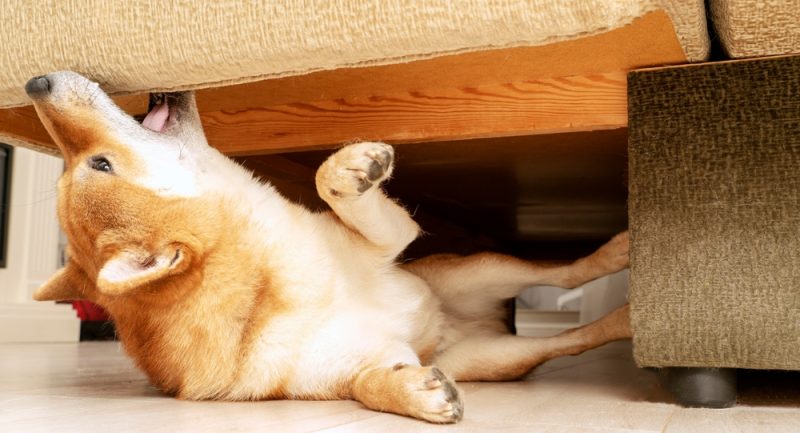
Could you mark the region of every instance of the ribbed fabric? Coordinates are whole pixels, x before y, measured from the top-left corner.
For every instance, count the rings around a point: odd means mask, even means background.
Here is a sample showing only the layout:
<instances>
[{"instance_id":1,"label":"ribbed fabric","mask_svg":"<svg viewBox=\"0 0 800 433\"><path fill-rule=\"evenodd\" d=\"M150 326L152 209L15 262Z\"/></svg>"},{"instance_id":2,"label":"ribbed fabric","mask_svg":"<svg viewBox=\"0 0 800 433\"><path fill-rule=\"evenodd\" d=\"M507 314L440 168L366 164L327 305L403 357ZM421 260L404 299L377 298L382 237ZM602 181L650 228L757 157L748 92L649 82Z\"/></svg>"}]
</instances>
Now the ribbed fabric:
<instances>
[{"instance_id":1,"label":"ribbed fabric","mask_svg":"<svg viewBox=\"0 0 800 433\"><path fill-rule=\"evenodd\" d=\"M637 17L663 6L675 22L677 34L690 60L704 59L708 46L702 0L657 0L616 1L598 0L358 0L206 1L174 0L151 1L61 0L0 0L0 65L0 108L28 104L22 86L33 76L64 69L75 70L100 82L112 93L173 90L219 86L349 66L390 64L447 54L513 46L540 45L589 35L624 26Z\"/></svg>"},{"instance_id":2,"label":"ribbed fabric","mask_svg":"<svg viewBox=\"0 0 800 433\"><path fill-rule=\"evenodd\" d=\"M731 57L738 58L800 53L800 2L793 0L710 0L710 10L714 26L725 50Z\"/></svg>"},{"instance_id":3,"label":"ribbed fabric","mask_svg":"<svg viewBox=\"0 0 800 433\"><path fill-rule=\"evenodd\" d=\"M629 73L629 221L631 237L630 303L636 362L643 366L696 366L765 369L800 369L800 84L800 56L759 60L717 63Z\"/></svg>"}]
</instances>

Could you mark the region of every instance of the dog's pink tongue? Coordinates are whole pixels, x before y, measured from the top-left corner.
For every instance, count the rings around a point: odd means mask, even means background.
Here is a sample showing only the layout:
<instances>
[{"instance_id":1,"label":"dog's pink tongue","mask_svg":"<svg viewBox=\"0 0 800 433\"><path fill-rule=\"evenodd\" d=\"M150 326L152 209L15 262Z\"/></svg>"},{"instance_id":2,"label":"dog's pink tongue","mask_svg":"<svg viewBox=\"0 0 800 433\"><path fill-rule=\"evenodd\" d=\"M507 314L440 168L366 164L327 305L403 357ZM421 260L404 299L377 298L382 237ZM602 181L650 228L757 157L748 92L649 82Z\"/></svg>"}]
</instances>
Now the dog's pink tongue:
<instances>
[{"instance_id":1,"label":"dog's pink tongue","mask_svg":"<svg viewBox=\"0 0 800 433\"><path fill-rule=\"evenodd\" d=\"M167 102L165 100L164 102L154 107L146 116L142 122L143 126L154 131L161 132L165 126L169 116L169 110Z\"/></svg>"}]
</instances>

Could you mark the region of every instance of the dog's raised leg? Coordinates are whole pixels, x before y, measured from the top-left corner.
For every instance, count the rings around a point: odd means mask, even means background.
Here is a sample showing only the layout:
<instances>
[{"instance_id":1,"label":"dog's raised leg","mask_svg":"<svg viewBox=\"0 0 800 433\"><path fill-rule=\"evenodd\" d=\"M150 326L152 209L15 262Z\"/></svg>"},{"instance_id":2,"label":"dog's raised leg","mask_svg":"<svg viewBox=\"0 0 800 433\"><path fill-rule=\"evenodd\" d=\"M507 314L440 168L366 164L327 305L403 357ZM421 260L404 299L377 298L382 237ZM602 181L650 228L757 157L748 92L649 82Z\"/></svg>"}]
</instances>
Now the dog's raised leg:
<instances>
[{"instance_id":1,"label":"dog's raised leg","mask_svg":"<svg viewBox=\"0 0 800 433\"><path fill-rule=\"evenodd\" d=\"M330 206L343 223L360 234L369 242L381 250L382 255L391 261L407 247L418 235L419 227L412 219L406 210L386 196L378 186L392 174L394 155L392 147L383 143L363 142L344 147L329 157L319 168L316 175L316 184L318 193Z\"/></svg>"},{"instance_id":2,"label":"dog's raised leg","mask_svg":"<svg viewBox=\"0 0 800 433\"><path fill-rule=\"evenodd\" d=\"M506 334L490 334L465 338L449 348L435 358L434 363L458 381L491 381L514 380L520 378L545 361L566 355L575 355L615 340L632 338L629 317L629 306L625 305L596 321L584 326L566 331L556 336L543 338L519 337Z\"/></svg>"},{"instance_id":3,"label":"dog's raised leg","mask_svg":"<svg viewBox=\"0 0 800 433\"><path fill-rule=\"evenodd\" d=\"M538 285L547 285L568 288L574 288L594 279L622 270L628 266L629 241L627 232L623 231L590 255L568 264L555 265L542 262L535 262L495 253L480 253L468 256L438 255L428 257L402 265L405 269L423 278L443 301L446 310L458 316L491 318L501 311L496 308L507 299L515 297L526 288Z\"/></svg>"},{"instance_id":4,"label":"dog's raised leg","mask_svg":"<svg viewBox=\"0 0 800 433\"><path fill-rule=\"evenodd\" d=\"M400 364L390 367L382 367L366 369L358 374L352 385L352 397L371 409L386 412L390 412L422 419L436 423L454 423L463 417L463 403L453 382L439 368Z\"/></svg>"}]
</instances>

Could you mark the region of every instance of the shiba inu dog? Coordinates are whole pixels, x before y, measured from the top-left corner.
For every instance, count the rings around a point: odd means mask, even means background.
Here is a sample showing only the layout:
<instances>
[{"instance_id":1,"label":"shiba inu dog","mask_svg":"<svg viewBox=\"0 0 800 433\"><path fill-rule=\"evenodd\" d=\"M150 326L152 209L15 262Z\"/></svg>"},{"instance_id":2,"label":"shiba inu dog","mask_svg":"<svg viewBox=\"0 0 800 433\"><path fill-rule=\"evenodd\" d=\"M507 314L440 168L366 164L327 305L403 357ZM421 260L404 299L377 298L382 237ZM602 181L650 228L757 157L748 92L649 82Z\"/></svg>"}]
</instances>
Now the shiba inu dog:
<instances>
[{"instance_id":1,"label":"shiba inu dog","mask_svg":"<svg viewBox=\"0 0 800 433\"><path fill-rule=\"evenodd\" d=\"M25 87L41 119L66 159L66 170L58 183L58 215L69 242L69 262L34 294L37 300L89 299L105 307L115 321L124 348L158 389L182 399L258 400L263 399L355 399L368 408L410 416L437 423L451 423L463 418L463 402L453 381L500 381L518 379L546 360L596 347L612 340L631 337L626 306L598 321L551 338L527 338L510 335L504 324L503 302L531 285L544 284L571 288L628 266L628 234L620 234L591 255L565 266L549 266L489 252L470 256L439 255L400 265L395 260L421 230L404 209L385 195L379 186L392 174L394 151L390 146L372 141L349 145L334 153L316 172L318 194L330 205L331 211L316 214L283 198L276 190L208 145L191 92L165 94L140 124L117 107L96 83L72 72L59 72L31 79Z\"/></svg>"}]
</instances>

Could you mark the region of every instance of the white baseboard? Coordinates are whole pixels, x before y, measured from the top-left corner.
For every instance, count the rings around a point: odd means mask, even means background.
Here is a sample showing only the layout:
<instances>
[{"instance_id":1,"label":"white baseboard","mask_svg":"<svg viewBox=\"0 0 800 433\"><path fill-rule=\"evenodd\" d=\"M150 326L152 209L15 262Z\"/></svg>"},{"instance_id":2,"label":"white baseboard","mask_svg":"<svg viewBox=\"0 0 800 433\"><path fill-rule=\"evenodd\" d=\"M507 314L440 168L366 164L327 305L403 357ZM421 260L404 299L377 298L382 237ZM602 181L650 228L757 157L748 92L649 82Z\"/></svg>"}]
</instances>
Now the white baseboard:
<instances>
[{"instance_id":1,"label":"white baseboard","mask_svg":"<svg viewBox=\"0 0 800 433\"><path fill-rule=\"evenodd\" d=\"M517 308L515 324L518 336L538 337L546 337L556 335L568 329L574 328L579 326L579 320L580 312L576 311L546 311Z\"/></svg>"},{"instance_id":2,"label":"white baseboard","mask_svg":"<svg viewBox=\"0 0 800 433\"><path fill-rule=\"evenodd\" d=\"M0 343L41 342L79 342L80 326L80 321L71 305L65 304L46 303L28 304L0 303Z\"/></svg>"}]
</instances>

